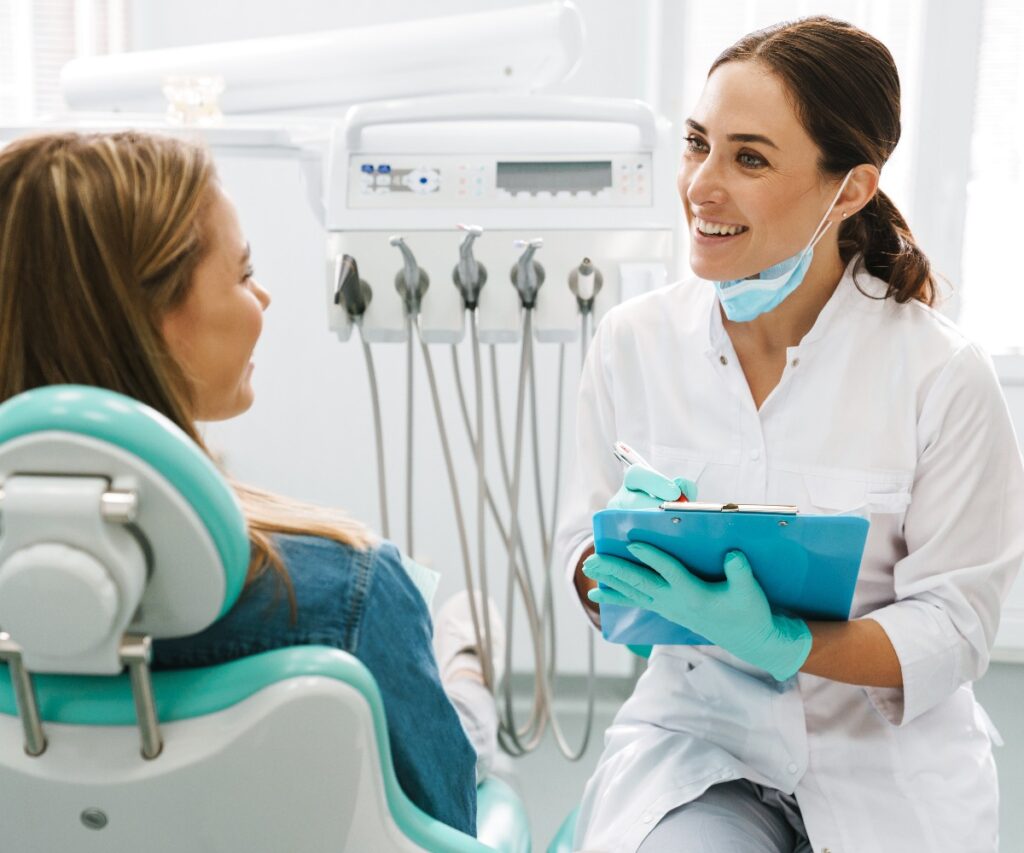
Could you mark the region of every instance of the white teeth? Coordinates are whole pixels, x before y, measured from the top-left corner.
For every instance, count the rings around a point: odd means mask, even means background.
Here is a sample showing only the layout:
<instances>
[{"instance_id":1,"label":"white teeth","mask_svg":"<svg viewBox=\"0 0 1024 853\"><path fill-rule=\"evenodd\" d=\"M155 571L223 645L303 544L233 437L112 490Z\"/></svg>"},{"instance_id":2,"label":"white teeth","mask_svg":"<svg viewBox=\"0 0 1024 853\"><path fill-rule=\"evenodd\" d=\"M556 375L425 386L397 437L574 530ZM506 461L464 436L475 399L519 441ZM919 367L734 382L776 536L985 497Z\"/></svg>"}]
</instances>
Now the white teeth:
<instances>
[{"instance_id":1,"label":"white teeth","mask_svg":"<svg viewBox=\"0 0 1024 853\"><path fill-rule=\"evenodd\" d=\"M729 225L721 223L714 223L708 222L698 217L695 217L695 223L698 230L705 235L725 235L730 236L738 234L748 230L746 226L738 225Z\"/></svg>"}]
</instances>

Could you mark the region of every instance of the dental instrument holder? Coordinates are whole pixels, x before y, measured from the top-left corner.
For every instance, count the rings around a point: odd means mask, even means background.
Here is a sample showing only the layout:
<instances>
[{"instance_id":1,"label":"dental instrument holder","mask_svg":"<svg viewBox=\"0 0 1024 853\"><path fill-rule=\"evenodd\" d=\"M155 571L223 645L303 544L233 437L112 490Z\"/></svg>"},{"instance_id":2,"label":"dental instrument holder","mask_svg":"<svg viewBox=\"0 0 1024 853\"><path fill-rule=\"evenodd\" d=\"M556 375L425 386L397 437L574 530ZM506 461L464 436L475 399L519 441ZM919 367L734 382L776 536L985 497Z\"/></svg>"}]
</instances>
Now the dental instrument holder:
<instances>
[{"instance_id":1,"label":"dental instrument holder","mask_svg":"<svg viewBox=\"0 0 1024 853\"><path fill-rule=\"evenodd\" d=\"M603 276L600 270L596 268L589 257L584 257L579 266L569 274L569 286L571 291L576 298L580 313L587 315L593 312L594 302L603 285Z\"/></svg>"},{"instance_id":2,"label":"dental instrument holder","mask_svg":"<svg viewBox=\"0 0 1024 853\"><path fill-rule=\"evenodd\" d=\"M532 259L537 250L543 246L543 238L535 238L528 241L520 240L515 241L513 245L524 250L511 270L511 279L520 297L520 302L523 309L530 310L535 309L538 292L545 279L544 267Z\"/></svg>"},{"instance_id":3,"label":"dental instrument holder","mask_svg":"<svg viewBox=\"0 0 1024 853\"><path fill-rule=\"evenodd\" d=\"M462 296L464 307L468 310L477 310L480 292L487 279L487 271L483 264L478 262L473 253L473 241L483 234L483 229L477 225L467 225L459 224L459 229L467 233L459 248L459 261L453 270L452 277Z\"/></svg>"},{"instance_id":4,"label":"dental instrument holder","mask_svg":"<svg viewBox=\"0 0 1024 853\"><path fill-rule=\"evenodd\" d=\"M402 299L407 319L419 314L421 301L429 286L429 279L425 271L420 268L414 256L401 236L395 235L389 238L390 245L399 249L402 255L403 267L395 276L395 287Z\"/></svg>"},{"instance_id":5,"label":"dental instrument holder","mask_svg":"<svg viewBox=\"0 0 1024 853\"><path fill-rule=\"evenodd\" d=\"M336 262L334 305L343 307L351 321L355 322L361 319L372 300L372 290L366 281L360 279L357 261L349 254L343 254Z\"/></svg>"}]
</instances>

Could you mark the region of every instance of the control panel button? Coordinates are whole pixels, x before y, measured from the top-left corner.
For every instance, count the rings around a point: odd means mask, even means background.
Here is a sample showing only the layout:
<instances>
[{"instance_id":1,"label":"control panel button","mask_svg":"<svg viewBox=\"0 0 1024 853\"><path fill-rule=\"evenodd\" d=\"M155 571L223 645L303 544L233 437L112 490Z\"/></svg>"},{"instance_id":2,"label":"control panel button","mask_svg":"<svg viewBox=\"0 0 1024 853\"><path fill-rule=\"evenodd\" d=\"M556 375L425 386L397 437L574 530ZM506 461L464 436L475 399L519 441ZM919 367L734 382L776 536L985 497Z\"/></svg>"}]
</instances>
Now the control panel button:
<instances>
[{"instance_id":1,"label":"control panel button","mask_svg":"<svg viewBox=\"0 0 1024 853\"><path fill-rule=\"evenodd\" d=\"M437 190L439 185L440 179L439 173L435 170L431 169L413 169L406 174L403 181L407 187L412 191L419 194L427 194Z\"/></svg>"},{"instance_id":2,"label":"control panel button","mask_svg":"<svg viewBox=\"0 0 1024 853\"><path fill-rule=\"evenodd\" d=\"M360 171L365 174L373 174L374 170L374 166L371 164L365 163L360 165Z\"/></svg>"}]
</instances>

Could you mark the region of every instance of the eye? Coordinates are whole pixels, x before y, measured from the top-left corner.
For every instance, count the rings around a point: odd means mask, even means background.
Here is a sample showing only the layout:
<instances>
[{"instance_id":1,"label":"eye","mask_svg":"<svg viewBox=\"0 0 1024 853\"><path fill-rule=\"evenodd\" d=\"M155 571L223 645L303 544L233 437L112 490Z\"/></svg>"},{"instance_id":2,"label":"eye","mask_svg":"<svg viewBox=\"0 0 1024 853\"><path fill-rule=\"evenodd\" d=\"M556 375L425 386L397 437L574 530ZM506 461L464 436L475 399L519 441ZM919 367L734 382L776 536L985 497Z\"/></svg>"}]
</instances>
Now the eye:
<instances>
[{"instance_id":1,"label":"eye","mask_svg":"<svg viewBox=\"0 0 1024 853\"><path fill-rule=\"evenodd\" d=\"M242 279L242 283L246 283L252 279L255 273L254 267L250 265L245 268Z\"/></svg>"},{"instance_id":2,"label":"eye","mask_svg":"<svg viewBox=\"0 0 1024 853\"><path fill-rule=\"evenodd\" d=\"M751 152L740 152L737 156L737 160L742 167L753 169L761 168L768 165L767 161L762 158L761 156Z\"/></svg>"},{"instance_id":3,"label":"eye","mask_svg":"<svg viewBox=\"0 0 1024 853\"><path fill-rule=\"evenodd\" d=\"M702 139L696 135L690 134L685 139L686 147L686 151L692 153L707 153L709 149L707 143Z\"/></svg>"}]
</instances>

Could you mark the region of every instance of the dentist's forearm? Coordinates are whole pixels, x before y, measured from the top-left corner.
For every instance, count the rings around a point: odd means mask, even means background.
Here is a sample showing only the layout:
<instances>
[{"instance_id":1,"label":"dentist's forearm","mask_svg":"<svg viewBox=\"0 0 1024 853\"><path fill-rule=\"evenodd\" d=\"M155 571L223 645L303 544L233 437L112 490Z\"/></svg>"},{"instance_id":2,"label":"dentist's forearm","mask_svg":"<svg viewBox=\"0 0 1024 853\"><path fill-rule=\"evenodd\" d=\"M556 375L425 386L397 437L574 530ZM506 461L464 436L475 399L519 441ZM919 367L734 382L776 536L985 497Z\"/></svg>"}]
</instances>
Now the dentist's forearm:
<instances>
[{"instance_id":1,"label":"dentist's forearm","mask_svg":"<svg viewBox=\"0 0 1024 853\"><path fill-rule=\"evenodd\" d=\"M587 577L582 570L583 562L596 551L592 544L582 553L576 566L573 579L575 588L580 601L587 615L596 628L600 628L600 612L599 605L588 598L589 591L597 586L597 581Z\"/></svg>"},{"instance_id":2,"label":"dentist's forearm","mask_svg":"<svg viewBox=\"0 0 1024 853\"><path fill-rule=\"evenodd\" d=\"M812 649L800 671L852 685L880 687L903 687L902 673L898 657L886 633L879 623L867 617L847 622L807 622L813 637Z\"/></svg>"}]
</instances>

